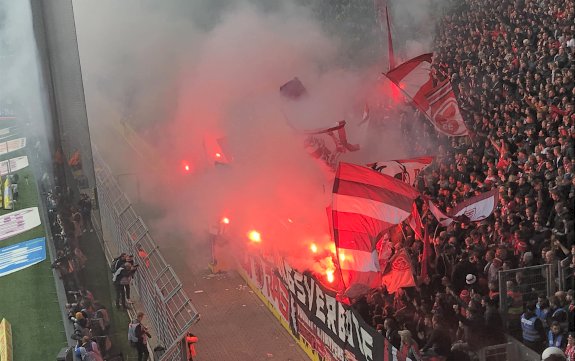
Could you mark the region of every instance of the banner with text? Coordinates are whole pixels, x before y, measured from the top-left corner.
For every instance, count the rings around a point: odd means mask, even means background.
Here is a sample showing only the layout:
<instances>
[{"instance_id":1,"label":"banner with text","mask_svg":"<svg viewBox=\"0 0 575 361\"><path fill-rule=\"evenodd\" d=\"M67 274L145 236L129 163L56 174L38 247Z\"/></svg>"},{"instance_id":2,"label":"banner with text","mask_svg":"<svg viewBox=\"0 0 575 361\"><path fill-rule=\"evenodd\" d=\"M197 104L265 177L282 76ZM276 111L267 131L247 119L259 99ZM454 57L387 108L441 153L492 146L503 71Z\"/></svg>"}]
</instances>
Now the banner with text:
<instances>
[{"instance_id":1,"label":"banner with text","mask_svg":"<svg viewBox=\"0 0 575 361\"><path fill-rule=\"evenodd\" d=\"M322 286L312 274L301 273L294 269L284 260L272 262L253 255L246 255L240 265L242 273L248 283L258 294L284 326L292 335L312 360L325 361L396 361L397 350L387 343L384 337L364 321L355 310L337 301L335 292Z\"/></svg>"},{"instance_id":2,"label":"banner with text","mask_svg":"<svg viewBox=\"0 0 575 361\"><path fill-rule=\"evenodd\" d=\"M42 237L22 242L9 246L0 249L0 277L10 274L41 262L46 259L45 237Z\"/></svg>"},{"instance_id":3,"label":"banner with text","mask_svg":"<svg viewBox=\"0 0 575 361\"><path fill-rule=\"evenodd\" d=\"M41 224L40 216L37 207L33 207L19 210L0 216L0 241L34 228Z\"/></svg>"}]
</instances>

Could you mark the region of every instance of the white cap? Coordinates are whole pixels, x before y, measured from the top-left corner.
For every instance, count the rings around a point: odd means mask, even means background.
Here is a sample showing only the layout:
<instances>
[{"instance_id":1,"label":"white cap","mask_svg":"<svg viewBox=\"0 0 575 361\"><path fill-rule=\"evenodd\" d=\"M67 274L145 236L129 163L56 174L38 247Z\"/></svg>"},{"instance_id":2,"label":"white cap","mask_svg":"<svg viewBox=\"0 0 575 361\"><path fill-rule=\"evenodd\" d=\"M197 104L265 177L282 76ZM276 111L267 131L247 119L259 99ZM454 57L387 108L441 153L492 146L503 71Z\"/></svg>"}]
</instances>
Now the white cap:
<instances>
[{"instance_id":1,"label":"white cap","mask_svg":"<svg viewBox=\"0 0 575 361\"><path fill-rule=\"evenodd\" d=\"M542 361L544 361L549 357L553 355L565 357L565 355L563 351L559 348L555 347L547 347L543 352L541 356L542 357Z\"/></svg>"}]
</instances>

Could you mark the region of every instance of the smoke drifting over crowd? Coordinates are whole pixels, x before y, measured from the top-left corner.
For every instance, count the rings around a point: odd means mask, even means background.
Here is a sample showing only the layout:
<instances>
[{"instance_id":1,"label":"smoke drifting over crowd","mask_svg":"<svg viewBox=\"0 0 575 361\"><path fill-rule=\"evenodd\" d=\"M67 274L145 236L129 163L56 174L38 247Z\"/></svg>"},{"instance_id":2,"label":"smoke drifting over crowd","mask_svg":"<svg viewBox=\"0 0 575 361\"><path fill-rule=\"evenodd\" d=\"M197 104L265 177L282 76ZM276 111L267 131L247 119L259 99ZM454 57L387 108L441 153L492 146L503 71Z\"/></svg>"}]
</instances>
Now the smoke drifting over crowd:
<instances>
[{"instance_id":1,"label":"smoke drifting over crowd","mask_svg":"<svg viewBox=\"0 0 575 361\"><path fill-rule=\"evenodd\" d=\"M347 39L328 35L310 9L290 2L273 3L250 1L175 3L166 4L147 1L104 1L97 4L75 1L75 10L89 116L95 142L118 173L135 167L142 185L142 195L150 207L160 208L164 216L154 224L153 231L161 243L162 235L178 233L193 241L205 238L205 232L225 216L231 219L226 232L232 241L249 244L248 232L255 229L261 233L261 244L297 260L295 266L313 268L312 242L319 246L319 253L329 245L329 230L325 207L330 203L332 176L320 162L310 157L303 148L303 136L293 129L306 130L332 126L342 119L348 122L348 136L351 142L363 143L366 135L359 125L366 100L374 107L385 102L389 95L379 79L385 61L374 57L371 67L343 67L340 61ZM376 143L377 153L348 154L356 162L371 162L406 155L409 149L404 149L394 119L389 119ZM110 144L109 134L123 128L132 127L153 150L143 159L123 159L123 147ZM309 95L301 100L282 99L278 87L295 76L304 83ZM224 139L222 154L205 145ZM213 165L222 155L231 162L224 165Z\"/></svg>"}]
</instances>

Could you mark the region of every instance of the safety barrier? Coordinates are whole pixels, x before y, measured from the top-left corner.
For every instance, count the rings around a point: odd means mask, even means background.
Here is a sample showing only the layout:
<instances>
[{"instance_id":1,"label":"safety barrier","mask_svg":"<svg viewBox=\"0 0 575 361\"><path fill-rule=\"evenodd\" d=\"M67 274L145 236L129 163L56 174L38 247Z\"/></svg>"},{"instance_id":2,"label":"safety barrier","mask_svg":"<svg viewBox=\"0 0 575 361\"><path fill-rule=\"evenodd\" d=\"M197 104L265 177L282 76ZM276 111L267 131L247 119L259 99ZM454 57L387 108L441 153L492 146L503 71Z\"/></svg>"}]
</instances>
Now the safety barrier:
<instances>
[{"instance_id":1,"label":"safety barrier","mask_svg":"<svg viewBox=\"0 0 575 361\"><path fill-rule=\"evenodd\" d=\"M534 361L540 361L540 355L523 344L513 337L508 336L508 342L504 344L494 345L483 348L477 352L478 361L507 361L511 360Z\"/></svg>"},{"instance_id":2,"label":"safety barrier","mask_svg":"<svg viewBox=\"0 0 575 361\"><path fill-rule=\"evenodd\" d=\"M512 335L518 335L521 329L520 322L520 317L523 312L523 306L528 302L537 300L538 295L551 296L555 291L555 275L550 264L544 264L535 266L499 271L500 312L508 331Z\"/></svg>"},{"instance_id":3,"label":"safety barrier","mask_svg":"<svg viewBox=\"0 0 575 361\"><path fill-rule=\"evenodd\" d=\"M13 361L12 339L11 324L4 318L0 323L0 361Z\"/></svg>"},{"instance_id":4,"label":"safety barrier","mask_svg":"<svg viewBox=\"0 0 575 361\"><path fill-rule=\"evenodd\" d=\"M568 257L559 262L558 269L558 275L559 289L564 291L575 288L575 269L571 268L571 264L572 258Z\"/></svg>"},{"instance_id":5,"label":"safety barrier","mask_svg":"<svg viewBox=\"0 0 575 361\"><path fill-rule=\"evenodd\" d=\"M192 325L199 320L199 314L184 290L180 281L172 268L165 260L150 234L146 225L133 208L129 200L120 188L110 169L95 151L94 159L99 211L101 219L101 224L95 224L107 256L110 261L113 256L123 252L134 255L134 259L140 266L134 278L134 288L137 292L157 337L165 351L160 357L160 361L179 361L186 360L186 346L183 340Z\"/></svg>"}]
</instances>

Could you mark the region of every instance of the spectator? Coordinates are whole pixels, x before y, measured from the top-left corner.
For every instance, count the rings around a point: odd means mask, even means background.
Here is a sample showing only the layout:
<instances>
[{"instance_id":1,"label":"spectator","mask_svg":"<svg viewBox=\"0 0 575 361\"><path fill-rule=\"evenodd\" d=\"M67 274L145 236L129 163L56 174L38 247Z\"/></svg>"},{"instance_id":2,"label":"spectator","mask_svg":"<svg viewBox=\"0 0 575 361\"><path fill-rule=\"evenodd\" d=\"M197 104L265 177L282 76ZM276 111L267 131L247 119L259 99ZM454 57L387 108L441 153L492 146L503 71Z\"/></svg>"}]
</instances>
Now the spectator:
<instances>
[{"instance_id":1,"label":"spectator","mask_svg":"<svg viewBox=\"0 0 575 361\"><path fill-rule=\"evenodd\" d=\"M137 318L130 323L128 331L128 336L129 340L135 344L137 350L138 356L138 361L147 361L149 356L147 345L147 340L152 337L147 328L142 322L145 315L142 311L137 313Z\"/></svg>"},{"instance_id":2,"label":"spectator","mask_svg":"<svg viewBox=\"0 0 575 361\"><path fill-rule=\"evenodd\" d=\"M120 304L125 311L127 309L126 304L127 301L131 303L130 298L130 284L131 280L137 269L138 265L131 266L133 265L127 261L122 267L118 268L114 274L112 279L116 290L116 306L119 310Z\"/></svg>"},{"instance_id":3,"label":"spectator","mask_svg":"<svg viewBox=\"0 0 575 361\"><path fill-rule=\"evenodd\" d=\"M554 320L551 325L550 329L547 334L547 347L557 347L561 349L564 349L567 343L566 338L561 329L560 323Z\"/></svg>"},{"instance_id":4,"label":"spectator","mask_svg":"<svg viewBox=\"0 0 575 361\"><path fill-rule=\"evenodd\" d=\"M575 332L569 332L567 340L567 345L565 349L565 354L567 358L567 361L575 361Z\"/></svg>"}]
</instances>

